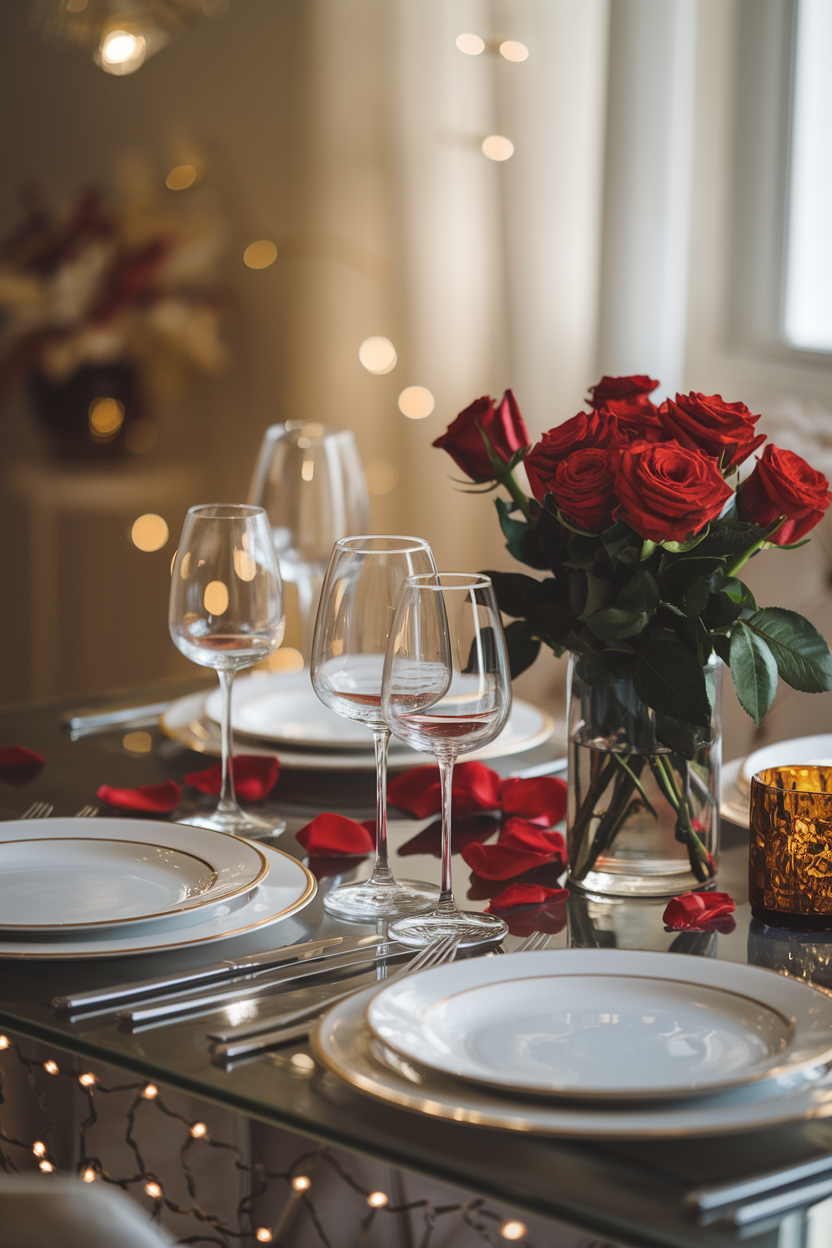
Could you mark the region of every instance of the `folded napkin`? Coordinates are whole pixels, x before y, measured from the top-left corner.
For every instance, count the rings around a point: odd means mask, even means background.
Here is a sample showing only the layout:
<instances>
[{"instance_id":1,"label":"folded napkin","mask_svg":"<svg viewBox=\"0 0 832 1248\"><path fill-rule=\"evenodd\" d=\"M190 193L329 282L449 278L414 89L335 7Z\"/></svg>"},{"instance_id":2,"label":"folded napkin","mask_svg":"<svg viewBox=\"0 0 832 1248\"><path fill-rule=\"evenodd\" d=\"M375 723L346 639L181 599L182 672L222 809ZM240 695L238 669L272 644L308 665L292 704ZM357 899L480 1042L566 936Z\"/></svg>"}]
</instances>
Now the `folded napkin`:
<instances>
[{"instance_id":1,"label":"folded napkin","mask_svg":"<svg viewBox=\"0 0 832 1248\"><path fill-rule=\"evenodd\" d=\"M100 786L95 795L117 809L143 812L167 813L173 810L179 805L181 793L179 785L172 780L157 785L141 786L137 788L116 788L106 785Z\"/></svg>"},{"instance_id":2,"label":"folded napkin","mask_svg":"<svg viewBox=\"0 0 832 1248\"><path fill-rule=\"evenodd\" d=\"M452 814L462 816L500 808L501 780L497 773L478 761L458 763L454 768L452 784ZM388 786L388 799L391 804L419 819L441 812L441 796L438 766L427 765L413 769L393 779Z\"/></svg>"},{"instance_id":3,"label":"folded napkin","mask_svg":"<svg viewBox=\"0 0 832 1248\"><path fill-rule=\"evenodd\" d=\"M18 745L0 747L0 780L14 786L19 786L27 783L34 779L42 770L46 761L43 755L26 747Z\"/></svg>"},{"instance_id":4,"label":"folded napkin","mask_svg":"<svg viewBox=\"0 0 832 1248\"><path fill-rule=\"evenodd\" d=\"M280 765L278 758L264 755L238 755L232 759L232 770L235 792L238 798L247 802L254 802L265 799L274 787L279 777ZM219 795L222 787L222 764L218 763L202 771L187 773L184 778L184 782L195 787L205 794Z\"/></svg>"},{"instance_id":5,"label":"folded napkin","mask_svg":"<svg viewBox=\"0 0 832 1248\"><path fill-rule=\"evenodd\" d=\"M663 916L666 931L720 931L726 934L734 930L736 925L733 915L735 904L729 894L717 892L688 892L672 899L665 908Z\"/></svg>"},{"instance_id":6,"label":"folded napkin","mask_svg":"<svg viewBox=\"0 0 832 1248\"><path fill-rule=\"evenodd\" d=\"M569 889L552 889L536 885L512 884L492 899L486 912L497 914L507 922L511 935L523 937L538 931L555 934L563 930L567 921L566 901L569 895Z\"/></svg>"},{"instance_id":7,"label":"folded napkin","mask_svg":"<svg viewBox=\"0 0 832 1248\"><path fill-rule=\"evenodd\" d=\"M485 845L477 843L466 846L462 851L463 860L478 875L490 880L512 879L536 867L554 863L560 874L566 867L566 850L564 838L559 832L545 832L535 824L521 819L509 819L502 827L497 845Z\"/></svg>"},{"instance_id":8,"label":"folded napkin","mask_svg":"<svg viewBox=\"0 0 832 1248\"><path fill-rule=\"evenodd\" d=\"M502 809L505 814L516 815L547 827L554 825L564 818L566 813L567 785L562 779L550 776L543 776L528 779L510 778L503 781L500 788L500 797Z\"/></svg>"},{"instance_id":9,"label":"folded napkin","mask_svg":"<svg viewBox=\"0 0 832 1248\"><path fill-rule=\"evenodd\" d=\"M375 845L375 837L366 825L334 813L322 813L296 833L296 838L310 856L333 856L354 855L363 856L373 852Z\"/></svg>"},{"instance_id":10,"label":"folded napkin","mask_svg":"<svg viewBox=\"0 0 832 1248\"><path fill-rule=\"evenodd\" d=\"M451 837L453 853L459 853L470 844L485 842L499 830L499 822L487 815L453 819ZM421 854L441 858L442 820L435 820L403 845L398 850L400 857Z\"/></svg>"}]
</instances>

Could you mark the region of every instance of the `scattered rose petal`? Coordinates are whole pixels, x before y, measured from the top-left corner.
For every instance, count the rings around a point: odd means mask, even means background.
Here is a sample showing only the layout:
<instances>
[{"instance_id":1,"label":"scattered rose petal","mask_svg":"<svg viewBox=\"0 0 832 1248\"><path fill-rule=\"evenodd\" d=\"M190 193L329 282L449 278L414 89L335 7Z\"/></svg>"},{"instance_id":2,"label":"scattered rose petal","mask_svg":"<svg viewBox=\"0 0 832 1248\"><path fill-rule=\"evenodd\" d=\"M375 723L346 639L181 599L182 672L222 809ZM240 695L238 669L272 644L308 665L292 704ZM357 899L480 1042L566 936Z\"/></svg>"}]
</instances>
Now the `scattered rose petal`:
<instances>
[{"instance_id":1,"label":"scattered rose petal","mask_svg":"<svg viewBox=\"0 0 832 1248\"><path fill-rule=\"evenodd\" d=\"M275 756L255 755L239 755L234 757L232 767L235 791L237 798L250 803L262 800L271 792L278 780L280 768L279 760ZM186 774L184 781L206 794L220 795L222 783L222 763L217 763L207 769Z\"/></svg>"},{"instance_id":2,"label":"scattered rose petal","mask_svg":"<svg viewBox=\"0 0 832 1248\"><path fill-rule=\"evenodd\" d=\"M12 786L18 787L27 784L36 778L43 769L46 759L42 754L23 746L17 745L0 747L0 780Z\"/></svg>"},{"instance_id":3,"label":"scattered rose petal","mask_svg":"<svg viewBox=\"0 0 832 1248\"><path fill-rule=\"evenodd\" d=\"M667 931L700 930L712 930L720 922L730 918L732 926L723 925L726 931L734 930L735 922L731 917L735 909L735 903L729 894L717 892L689 892L671 899L665 909L662 917Z\"/></svg>"},{"instance_id":4,"label":"scattered rose petal","mask_svg":"<svg viewBox=\"0 0 832 1248\"><path fill-rule=\"evenodd\" d=\"M168 781L161 784L144 786L136 788L117 788L106 785L100 786L96 793L97 797L117 809L159 813L169 813L179 805L181 792L178 784L173 781Z\"/></svg>"},{"instance_id":5,"label":"scattered rose petal","mask_svg":"<svg viewBox=\"0 0 832 1248\"><path fill-rule=\"evenodd\" d=\"M462 816L498 809L500 805L500 778L496 772L476 761L459 763L454 767L452 787L453 814ZM425 818L441 812L441 797L438 766L429 765L410 770L395 778L388 784L388 799L391 804L417 818Z\"/></svg>"},{"instance_id":6,"label":"scattered rose petal","mask_svg":"<svg viewBox=\"0 0 832 1248\"><path fill-rule=\"evenodd\" d=\"M565 817L567 788L566 783L558 777L543 776L529 779L510 778L503 781L500 790L501 805L504 813L510 815L517 815L550 828Z\"/></svg>"},{"instance_id":7,"label":"scattered rose petal","mask_svg":"<svg viewBox=\"0 0 832 1248\"><path fill-rule=\"evenodd\" d=\"M451 837L453 853L461 853L464 848L473 843L481 843L489 839L498 830L499 824L488 816L471 816L453 820ZM398 849L399 856L408 856L416 854L425 854L441 859L441 837L442 829L441 820L435 820Z\"/></svg>"},{"instance_id":8,"label":"scattered rose petal","mask_svg":"<svg viewBox=\"0 0 832 1248\"><path fill-rule=\"evenodd\" d=\"M550 901L565 902L569 895L569 889L553 889L531 884L513 883L503 890L495 897L491 901L487 908L488 912L504 911L521 906L538 905Z\"/></svg>"},{"instance_id":9,"label":"scattered rose petal","mask_svg":"<svg viewBox=\"0 0 832 1248\"><path fill-rule=\"evenodd\" d=\"M310 856L332 856L343 855L364 856L372 852L375 846L374 838L365 826L349 818L333 813L322 813L296 833L296 838Z\"/></svg>"}]
</instances>

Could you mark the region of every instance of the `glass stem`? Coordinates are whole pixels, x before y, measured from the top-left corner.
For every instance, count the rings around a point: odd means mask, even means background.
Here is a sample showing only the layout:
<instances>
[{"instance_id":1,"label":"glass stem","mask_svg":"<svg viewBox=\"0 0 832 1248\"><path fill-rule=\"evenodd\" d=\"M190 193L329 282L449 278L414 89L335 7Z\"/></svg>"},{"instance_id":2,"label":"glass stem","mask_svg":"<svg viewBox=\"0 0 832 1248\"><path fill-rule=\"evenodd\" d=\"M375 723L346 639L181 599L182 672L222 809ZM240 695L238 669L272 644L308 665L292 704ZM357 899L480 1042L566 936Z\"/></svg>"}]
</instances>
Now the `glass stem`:
<instances>
[{"instance_id":1,"label":"glass stem","mask_svg":"<svg viewBox=\"0 0 832 1248\"><path fill-rule=\"evenodd\" d=\"M387 834L387 762L390 733L388 728L373 730L376 770L376 837L377 841L376 858L370 882L378 884L392 883L394 879L390 863Z\"/></svg>"},{"instance_id":2,"label":"glass stem","mask_svg":"<svg viewBox=\"0 0 832 1248\"><path fill-rule=\"evenodd\" d=\"M222 758L222 783L217 812L221 814L240 814L235 795L232 770L233 748L231 717L232 686L235 673L233 669L219 669L218 675L222 693L221 728Z\"/></svg>"},{"instance_id":3,"label":"glass stem","mask_svg":"<svg viewBox=\"0 0 832 1248\"><path fill-rule=\"evenodd\" d=\"M454 757L437 757L440 773L442 812L442 874L440 894L435 913L439 915L454 915L458 913L454 900L452 882L452 785Z\"/></svg>"}]
</instances>

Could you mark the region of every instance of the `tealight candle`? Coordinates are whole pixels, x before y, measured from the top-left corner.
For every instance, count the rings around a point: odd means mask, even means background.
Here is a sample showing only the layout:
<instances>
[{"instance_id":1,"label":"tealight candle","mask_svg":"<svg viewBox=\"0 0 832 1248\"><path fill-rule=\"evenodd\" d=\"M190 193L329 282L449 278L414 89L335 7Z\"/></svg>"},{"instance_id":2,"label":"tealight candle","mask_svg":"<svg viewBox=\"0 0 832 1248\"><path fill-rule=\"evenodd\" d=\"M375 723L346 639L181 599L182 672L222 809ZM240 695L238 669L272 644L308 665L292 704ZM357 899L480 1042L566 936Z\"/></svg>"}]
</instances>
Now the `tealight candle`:
<instances>
[{"instance_id":1,"label":"tealight candle","mask_svg":"<svg viewBox=\"0 0 832 1248\"><path fill-rule=\"evenodd\" d=\"M753 915L767 924L799 930L832 929L832 767L805 765L765 769L753 777L751 792L749 871L749 896Z\"/></svg>"}]
</instances>

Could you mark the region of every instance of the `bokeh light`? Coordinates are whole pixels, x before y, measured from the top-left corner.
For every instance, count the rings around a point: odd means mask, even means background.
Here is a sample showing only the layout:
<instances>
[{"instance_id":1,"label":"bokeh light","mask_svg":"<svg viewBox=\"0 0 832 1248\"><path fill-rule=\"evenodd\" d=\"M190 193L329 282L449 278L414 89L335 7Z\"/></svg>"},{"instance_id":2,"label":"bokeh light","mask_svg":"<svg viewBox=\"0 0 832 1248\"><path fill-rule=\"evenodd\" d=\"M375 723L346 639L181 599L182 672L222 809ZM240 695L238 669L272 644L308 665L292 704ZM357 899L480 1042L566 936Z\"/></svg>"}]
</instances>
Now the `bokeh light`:
<instances>
[{"instance_id":1,"label":"bokeh light","mask_svg":"<svg viewBox=\"0 0 832 1248\"><path fill-rule=\"evenodd\" d=\"M372 1208L384 1208L388 1203L388 1196L384 1193L380 1191L373 1191L367 1198L367 1204Z\"/></svg>"},{"instance_id":2,"label":"bokeh light","mask_svg":"<svg viewBox=\"0 0 832 1248\"><path fill-rule=\"evenodd\" d=\"M264 1227L258 1227L255 1233L255 1237L258 1242L269 1243L273 1241L273 1235L271 1229Z\"/></svg>"},{"instance_id":3,"label":"bokeh light","mask_svg":"<svg viewBox=\"0 0 832 1248\"><path fill-rule=\"evenodd\" d=\"M482 143L482 150L486 157L494 161L501 162L509 159L514 154L514 145L507 137L499 135L490 135L485 138Z\"/></svg>"},{"instance_id":4,"label":"bokeh light","mask_svg":"<svg viewBox=\"0 0 832 1248\"><path fill-rule=\"evenodd\" d=\"M147 552L153 552L162 548L166 544L169 534L168 525L162 517L154 513L147 513L137 518L131 529L131 541L140 550Z\"/></svg>"},{"instance_id":5,"label":"bokeh light","mask_svg":"<svg viewBox=\"0 0 832 1248\"><path fill-rule=\"evenodd\" d=\"M94 1181L96 1177L96 1173L95 1169L91 1167L87 1167L82 1174L82 1180L86 1183L90 1183Z\"/></svg>"},{"instance_id":6,"label":"bokeh light","mask_svg":"<svg viewBox=\"0 0 832 1248\"><path fill-rule=\"evenodd\" d=\"M506 59L513 62L523 62L529 57L529 49L521 42L512 40L508 40L501 43L499 50L500 54Z\"/></svg>"},{"instance_id":7,"label":"bokeh light","mask_svg":"<svg viewBox=\"0 0 832 1248\"><path fill-rule=\"evenodd\" d=\"M206 586L203 597L204 608L209 615L220 616L227 610L229 602L229 594L225 583L221 581L212 581Z\"/></svg>"},{"instance_id":8,"label":"bokeh light","mask_svg":"<svg viewBox=\"0 0 832 1248\"><path fill-rule=\"evenodd\" d=\"M360 362L367 371L376 375L383 375L390 372L397 364L397 353L391 341L385 337L377 336L366 339L361 345L358 353Z\"/></svg>"},{"instance_id":9,"label":"bokeh light","mask_svg":"<svg viewBox=\"0 0 832 1248\"><path fill-rule=\"evenodd\" d=\"M455 39L456 47L462 52L468 55L475 56L481 54L485 47L485 43L481 37L472 33L462 33Z\"/></svg>"},{"instance_id":10,"label":"bokeh light","mask_svg":"<svg viewBox=\"0 0 832 1248\"><path fill-rule=\"evenodd\" d=\"M365 465L365 476L368 490L371 495L380 496L392 492L398 482L398 473L392 464L383 460L375 460Z\"/></svg>"},{"instance_id":11,"label":"bokeh light","mask_svg":"<svg viewBox=\"0 0 832 1248\"><path fill-rule=\"evenodd\" d=\"M263 269L273 264L277 257L277 249L274 243L268 240L257 240L246 247L243 257L245 265L253 269Z\"/></svg>"},{"instance_id":12,"label":"bokeh light","mask_svg":"<svg viewBox=\"0 0 832 1248\"><path fill-rule=\"evenodd\" d=\"M297 1192L303 1192L309 1190L311 1187L311 1180L306 1176L301 1175L292 1179L291 1184L292 1188Z\"/></svg>"},{"instance_id":13,"label":"bokeh light","mask_svg":"<svg viewBox=\"0 0 832 1248\"><path fill-rule=\"evenodd\" d=\"M158 1183L150 1181L144 1185L144 1190L147 1195L154 1199L159 1199L162 1194L162 1189Z\"/></svg>"},{"instance_id":14,"label":"bokeh light","mask_svg":"<svg viewBox=\"0 0 832 1248\"><path fill-rule=\"evenodd\" d=\"M187 164L177 166L170 170L166 178L166 185L168 189L178 191L186 189L193 185L197 177L197 171L194 165Z\"/></svg>"},{"instance_id":15,"label":"bokeh light","mask_svg":"<svg viewBox=\"0 0 832 1248\"><path fill-rule=\"evenodd\" d=\"M423 419L430 415L435 406L434 396L426 387L415 385L406 388L400 394L398 400L398 406L403 415L414 420Z\"/></svg>"},{"instance_id":16,"label":"bokeh light","mask_svg":"<svg viewBox=\"0 0 832 1248\"><path fill-rule=\"evenodd\" d=\"M124 407L119 401L109 397L101 397L96 399L90 404L88 416L91 436L97 441L110 441L118 432L124 420Z\"/></svg>"},{"instance_id":17,"label":"bokeh light","mask_svg":"<svg viewBox=\"0 0 832 1248\"><path fill-rule=\"evenodd\" d=\"M137 755L143 755L147 754L151 751L153 742L150 733L143 731L133 731L125 735L122 742L123 748L128 754Z\"/></svg>"},{"instance_id":18,"label":"bokeh light","mask_svg":"<svg viewBox=\"0 0 832 1248\"><path fill-rule=\"evenodd\" d=\"M144 454L154 449L157 441L157 434L155 426L152 422L145 420L137 420L127 425L124 434L124 441L127 448L132 454Z\"/></svg>"},{"instance_id":19,"label":"bokeh light","mask_svg":"<svg viewBox=\"0 0 832 1248\"><path fill-rule=\"evenodd\" d=\"M234 549L233 559L235 572L239 579L245 582L249 582L253 580L257 572L257 563L247 551L240 549Z\"/></svg>"},{"instance_id":20,"label":"bokeh light","mask_svg":"<svg viewBox=\"0 0 832 1248\"><path fill-rule=\"evenodd\" d=\"M146 41L142 35L132 33L123 29L114 29L108 31L103 35L99 49L98 58L102 68L109 73L117 75L125 75L135 72L142 64L145 58L147 49Z\"/></svg>"},{"instance_id":21,"label":"bokeh light","mask_svg":"<svg viewBox=\"0 0 832 1248\"><path fill-rule=\"evenodd\" d=\"M304 665L303 655L297 649L287 646L274 651L265 662L264 666L270 671L275 672L291 673L301 671Z\"/></svg>"},{"instance_id":22,"label":"bokeh light","mask_svg":"<svg viewBox=\"0 0 832 1248\"><path fill-rule=\"evenodd\" d=\"M509 1240L518 1240L524 1237L527 1233L527 1228L525 1224L518 1220L511 1220L503 1223L500 1229L500 1233L503 1238Z\"/></svg>"},{"instance_id":23,"label":"bokeh light","mask_svg":"<svg viewBox=\"0 0 832 1248\"><path fill-rule=\"evenodd\" d=\"M207 1125L202 1122L196 1122L190 1129L191 1136L195 1139L200 1139L207 1136Z\"/></svg>"}]
</instances>

